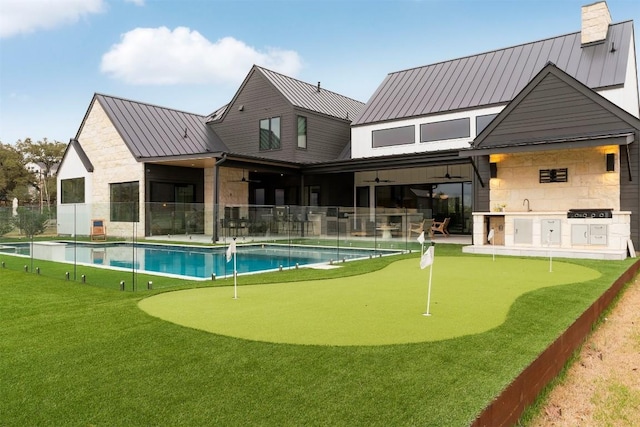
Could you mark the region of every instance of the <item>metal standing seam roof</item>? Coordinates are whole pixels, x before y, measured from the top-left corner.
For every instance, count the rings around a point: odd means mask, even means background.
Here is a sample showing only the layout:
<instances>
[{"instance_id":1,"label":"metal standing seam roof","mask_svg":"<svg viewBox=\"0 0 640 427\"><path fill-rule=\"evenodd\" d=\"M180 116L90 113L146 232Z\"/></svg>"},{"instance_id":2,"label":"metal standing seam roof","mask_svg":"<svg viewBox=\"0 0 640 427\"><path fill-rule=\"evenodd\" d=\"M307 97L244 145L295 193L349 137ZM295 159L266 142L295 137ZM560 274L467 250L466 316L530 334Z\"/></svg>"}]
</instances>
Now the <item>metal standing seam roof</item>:
<instances>
[{"instance_id":1,"label":"metal standing seam roof","mask_svg":"<svg viewBox=\"0 0 640 427\"><path fill-rule=\"evenodd\" d=\"M609 25L607 37L604 43L582 47L579 32L425 66L391 73L385 79L377 89L359 116L351 124L358 125L491 105L507 103L514 98L547 63L551 62L571 76L592 89L623 85L631 41L633 36L633 21Z\"/></svg>"},{"instance_id":2,"label":"metal standing seam roof","mask_svg":"<svg viewBox=\"0 0 640 427\"><path fill-rule=\"evenodd\" d=\"M96 93L95 98L101 105L130 150L136 159L179 156L228 151L227 147L217 135L205 123L206 117L181 111L109 96Z\"/></svg>"},{"instance_id":3,"label":"metal standing seam roof","mask_svg":"<svg viewBox=\"0 0 640 427\"><path fill-rule=\"evenodd\" d=\"M350 121L359 115L363 109L365 105L364 103L322 88L318 91L318 86L307 83L281 74L258 66L254 66L255 69L262 73L289 102L297 107L342 119Z\"/></svg>"}]
</instances>

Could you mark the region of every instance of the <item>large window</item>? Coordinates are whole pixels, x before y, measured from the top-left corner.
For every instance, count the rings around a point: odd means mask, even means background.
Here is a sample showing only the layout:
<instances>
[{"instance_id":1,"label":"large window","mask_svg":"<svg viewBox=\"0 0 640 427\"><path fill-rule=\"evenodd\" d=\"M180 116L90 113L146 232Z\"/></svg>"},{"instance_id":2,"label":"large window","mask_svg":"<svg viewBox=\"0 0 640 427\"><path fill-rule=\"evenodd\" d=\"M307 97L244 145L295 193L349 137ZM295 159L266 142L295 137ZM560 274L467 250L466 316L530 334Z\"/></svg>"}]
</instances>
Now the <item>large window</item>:
<instances>
[{"instance_id":1,"label":"large window","mask_svg":"<svg viewBox=\"0 0 640 427\"><path fill-rule=\"evenodd\" d=\"M133 182L116 183L110 184L110 218L112 222L139 222L139 184L138 180Z\"/></svg>"},{"instance_id":2,"label":"large window","mask_svg":"<svg viewBox=\"0 0 640 427\"><path fill-rule=\"evenodd\" d=\"M469 137L470 135L470 118L462 118L459 119L422 124L420 127L421 134L420 139L421 142L427 142Z\"/></svg>"},{"instance_id":3,"label":"large window","mask_svg":"<svg viewBox=\"0 0 640 427\"><path fill-rule=\"evenodd\" d=\"M281 145L280 117L275 117L271 118L260 120L260 133L259 150L269 150L280 149Z\"/></svg>"},{"instance_id":4,"label":"large window","mask_svg":"<svg viewBox=\"0 0 640 427\"><path fill-rule=\"evenodd\" d=\"M297 116L297 147L301 149L307 149L307 118L303 116Z\"/></svg>"},{"instance_id":5,"label":"large window","mask_svg":"<svg viewBox=\"0 0 640 427\"><path fill-rule=\"evenodd\" d=\"M67 179L61 180L61 204L84 203L85 201L85 177L77 178Z\"/></svg>"},{"instance_id":6,"label":"large window","mask_svg":"<svg viewBox=\"0 0 640 427\"><path fill-rule=\"evenodd\" d=\"M398 145L411 144L415 143L415 127L412 125L408 126L386 129L372 131L372 148Z\"/></svg>"}]
</instances>

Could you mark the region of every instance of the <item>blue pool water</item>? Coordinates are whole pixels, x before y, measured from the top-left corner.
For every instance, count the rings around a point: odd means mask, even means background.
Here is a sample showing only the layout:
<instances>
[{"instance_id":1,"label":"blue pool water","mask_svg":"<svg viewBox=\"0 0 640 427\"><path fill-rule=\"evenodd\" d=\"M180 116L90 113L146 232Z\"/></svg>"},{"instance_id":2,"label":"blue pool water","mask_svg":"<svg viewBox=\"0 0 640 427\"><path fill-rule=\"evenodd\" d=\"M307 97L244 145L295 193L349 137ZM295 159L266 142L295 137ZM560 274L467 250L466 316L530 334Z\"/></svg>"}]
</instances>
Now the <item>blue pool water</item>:
<instances>
[{"instance_id":1,"label":"blue pool water","mask_svg":"<svg viewBox=\"0 0 640 427\"><path fill-rule=\"evenodd\" d=\"M134 268L139 271L203 278L210 278L213 273L219 277L233 275L234 261L226 262L226 247L165 246L161 245L120 243L108 244L94 244L59 242L35 242L33 251L35 258L66 262L73 262L129 269ZM252 244L250 245L238 245L236 257L237 270L239 274L259 272L292 267L346 260L368 258L374 255L399 253L399 251L387 251L345 248L330 248L298 246ZM27 256L31 256L29 244L8 244L0 247L0 252L15 253Z\"/></svg>"}]
</instances>

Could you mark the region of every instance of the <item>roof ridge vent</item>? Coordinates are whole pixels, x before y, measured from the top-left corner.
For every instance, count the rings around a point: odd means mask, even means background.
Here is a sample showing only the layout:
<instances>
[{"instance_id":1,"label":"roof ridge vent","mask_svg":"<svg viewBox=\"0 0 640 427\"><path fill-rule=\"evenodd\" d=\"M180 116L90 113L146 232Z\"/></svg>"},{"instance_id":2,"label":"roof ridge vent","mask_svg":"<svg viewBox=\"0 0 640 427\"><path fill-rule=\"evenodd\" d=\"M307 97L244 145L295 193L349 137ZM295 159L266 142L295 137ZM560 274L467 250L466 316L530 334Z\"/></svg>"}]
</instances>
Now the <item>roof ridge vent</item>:
<instances>
[{"instance_id":1,"label":"roof ridge vent","mask_svg":"<svg viewBox=\"0 0 640 427\"><path fill-rule=\"evenodd\" d=\"M607 36L608 28L612 21L608 7L605 1L602 1L588 5L582 6L581 13L581 20L582 24L581 31L581 43L583 47L604 42Z\"/></svg>"}]
</instances>

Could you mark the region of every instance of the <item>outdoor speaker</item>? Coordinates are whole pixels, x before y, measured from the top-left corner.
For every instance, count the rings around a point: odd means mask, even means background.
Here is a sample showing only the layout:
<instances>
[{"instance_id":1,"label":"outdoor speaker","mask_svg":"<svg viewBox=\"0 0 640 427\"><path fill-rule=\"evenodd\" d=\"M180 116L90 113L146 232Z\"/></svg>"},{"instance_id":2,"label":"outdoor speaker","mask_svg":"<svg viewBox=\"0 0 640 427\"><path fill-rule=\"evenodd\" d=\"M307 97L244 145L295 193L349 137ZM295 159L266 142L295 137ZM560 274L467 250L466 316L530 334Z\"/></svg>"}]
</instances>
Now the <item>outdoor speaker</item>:
<instances>
[{"instance_id":1,"label":"outdoor speaker","mask_svg":"<svg viewBox=\"0 0 640 427\"><path fill-rule=\"evenodd\" d=\"M615 171L615 156L613 153L610 153L606 154L606 170L607 172L611 172Z\"/></svg>"},{"instance_id":2,"label":"outdoor speaker","mask_svg":"<svg viewBox=\"0 0 640 427\"><path fill-rule=\"evenodd\" d=\"M492 162L491 164L490 162L490 178L497 178L497 163Z\"/></svg>"}]
</instances>

